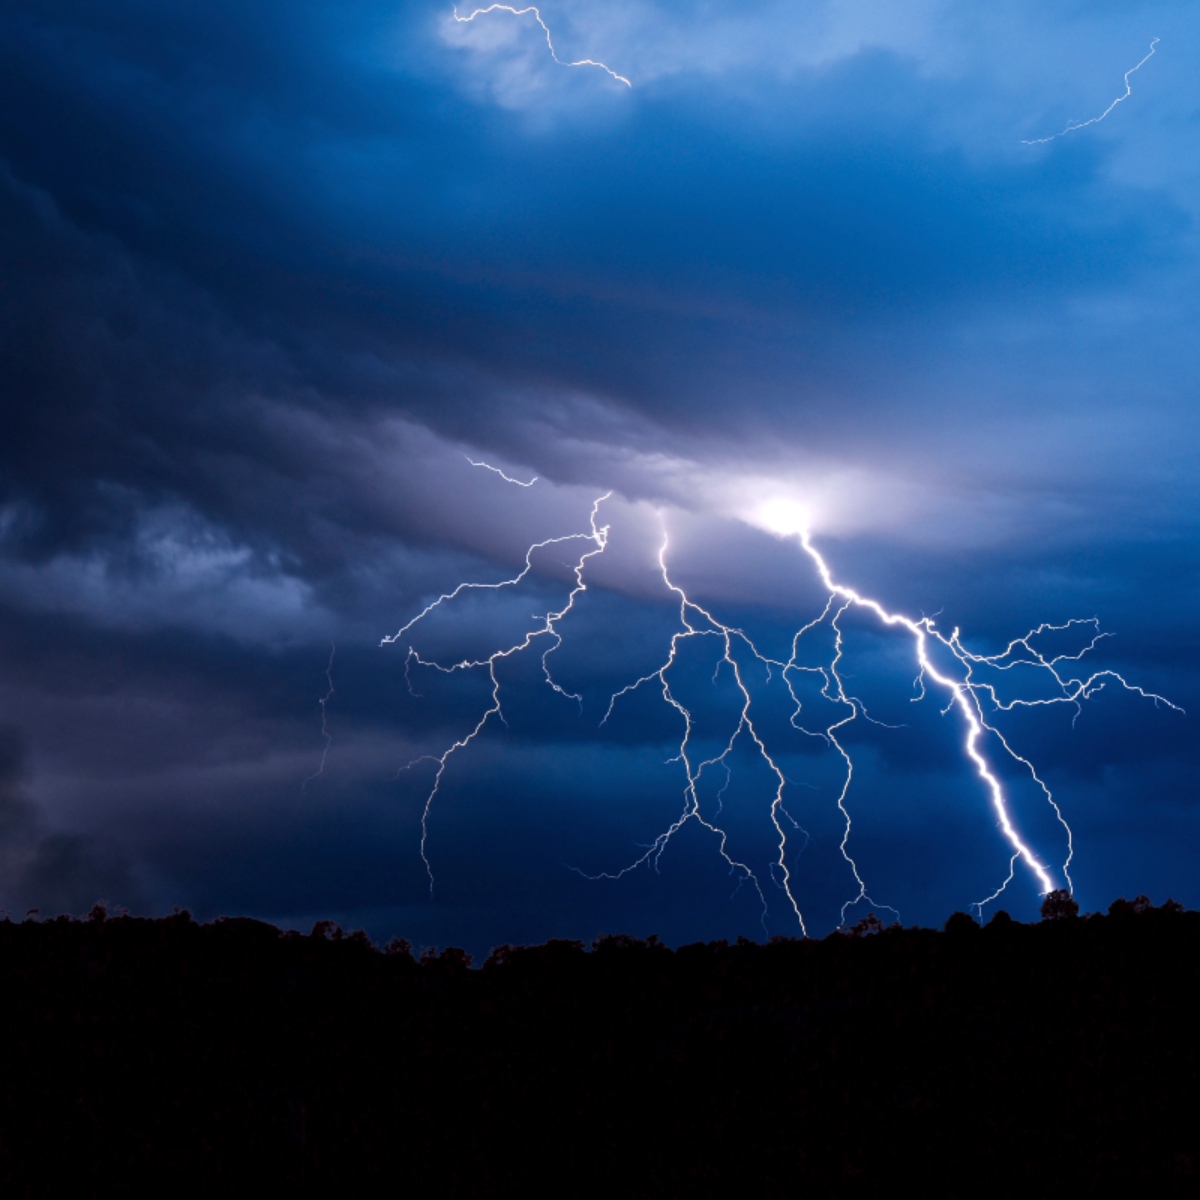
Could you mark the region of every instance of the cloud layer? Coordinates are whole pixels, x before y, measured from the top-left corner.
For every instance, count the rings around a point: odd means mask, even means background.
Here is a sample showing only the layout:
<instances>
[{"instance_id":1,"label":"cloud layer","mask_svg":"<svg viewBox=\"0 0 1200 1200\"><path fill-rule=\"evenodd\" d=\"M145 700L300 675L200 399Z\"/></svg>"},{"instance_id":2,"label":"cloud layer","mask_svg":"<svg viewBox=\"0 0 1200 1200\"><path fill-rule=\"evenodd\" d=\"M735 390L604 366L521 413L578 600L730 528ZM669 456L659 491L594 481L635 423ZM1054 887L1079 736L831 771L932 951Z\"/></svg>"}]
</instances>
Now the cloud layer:
<instances>
[{"instance_id":1,"label":"cloud layer","mask_svg":"<svg viewBox=\"0 0 1200 1200\"><path fill-rule=\"evenodd\" d=\"M1196 22L1172 6L893 4L543 5L561 59L602 59L632 82L556 64L530 20L496 12L464 25L430 4L92 5L11 4L0 18L0 602L6 610L1 718L26 750L18 806L42 865L9 873L8 907L87 905L101 886L114 902L256 913L295 922L328 915L427 940L506 940L644 926L683 938L756 931L757 912L691 830L655 875L591 885L563 865L603 871L657 831L679 798L668 768L672 714L650 710L610 737L542 695L455 771L439 839L446 880L431 908L417 846L422 785L396 768L469 729L479 688L414 699L382 638L459 580L509 577L531 542L585 528L594 497L612 488L612 538L563 659L593 704L626 667L642 670L674 618L653 558L665 516L680 574L724 616L779 640L821 599L795 548L773 534L772 512L804 511L844 578L915 615L940 611L986 649L1042 620L1097 615L1121 636L1104 645L1110 662L1187 707L1195 688L1195 230ZM1178 721L1106 694L1080 718L1021 730L1057 782L1079 834L1079 881L1085 905L1137 890L1188 893L1191 753ZM936 718L903 752L885 737L863 746L862 847L907 918L936 920L973 900L1006 857ZM547 560L512 604L463 606L436 636L477 649L562 599L570 576ZM826 916L845 879L821 856L837 829L813 817L812 901ZM1161 40L1125 102L1102 123L1038 147L1021 144L1104 110L1155 36ZM301 791L323 749L318 706L330 644L338 646L328 771ZM876 638L861 671L906 689L896 646ZM525 491L469 464L468 455L540 481Z\"/></svg>"}]
</instances>

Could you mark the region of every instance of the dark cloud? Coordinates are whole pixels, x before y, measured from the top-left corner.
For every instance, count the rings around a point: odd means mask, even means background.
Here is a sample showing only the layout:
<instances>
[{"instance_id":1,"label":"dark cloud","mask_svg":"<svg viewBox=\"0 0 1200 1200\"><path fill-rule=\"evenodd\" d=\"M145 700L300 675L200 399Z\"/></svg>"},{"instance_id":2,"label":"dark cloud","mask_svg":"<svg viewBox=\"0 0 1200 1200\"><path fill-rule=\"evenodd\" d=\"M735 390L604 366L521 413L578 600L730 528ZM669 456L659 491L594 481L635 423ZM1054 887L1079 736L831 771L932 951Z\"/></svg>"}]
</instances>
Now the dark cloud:
<instances>
[{"instance_id":1,"label":"dark cloud","mask_svg":"<svg viewBox=\"0 0 1200 1200\"><path fill-rule=\"evenodd\" d=\"M146 903L141 889L133 879L121 847L104 839L82 834L48 830L25 790L30 774L27 742L20 727L0 726L0 861L4 868L4 882L0 891L0 901L13 918L25 915L24 905L37 908L45 915L62 913L83 914L96 902L111 897L114 902L136 905Z\"/></svg>"},{"instance_id":2,"label":"dark cloud","mask_svg":"<svg viewBox=\"0 0 1200 1200\"><path fill-rule=\"evenodd\" d=\"M29 821L29 809L20 789L27 775L27 748L23 737L18 727L0 727L0 822L6 838Z\"/></svg>"},{"instance_id":3,"label":"dark cloud","mask_svg":"<svg viewBox=\"0 0 1200 1200\"><path fill-rule=\"evenodd\" d=\"M797 547L751 526L766 500L804 499L838 575L914 614L934 612L989 652L1036 622L1096 614L1121 637L1097 649L1101 661L1191 708L1195 686L1194 199L1177 128L1195 87L1170 67L1190 35L1165 9L1160 91L1088 136L1022 149L1026 126L1100 87L1125 48L1106 14L1077 41L1078 11L1005 6L1009 25L990 40L973 9L895 23L894 14L646 4L618 13L568 6L549 14L566 43L625 54L635 88L555 65L518 25L462 32L425 4L95 5L11 3L0 18L0 714L21 729L0 742L0 810L9 904L78 910L94 901L371 922L376 931L471 942L628 929L690 937L756 931L761 906L692 823L653 869L593 884L570 870L619 871L680 814L679 715L646 687L599 729L608 695L658 667L679 612L654 559L666 528L674 579L779 657L824 599ZM852 797L865 861L909 916L936 921L991 888L1007 862L950 720L911 704L911 651L859 621L845 660L871 710L904 731L858 726L849 735L863 768ZM1182 877L1194 763L1177 716L1108 689L1079 716L1012 721L1012 734L1069 799L1095 857L1088 889L1137 892ZM611 486L600 520L613 528L553 666L578 703L545 687L539 652L503 660L505 719L454 763L429 829L441 883L432 909L417 845L429 767L398 769L466 734L489 702L487 675L403 668L408 642L377 644L455 582L511 579L531 542L589 531L589 506ZM521 588L474 593L420 629L422 652L475 657L518 642L532 619L564 601L584 540L540 549ZM796 858L819 923L846 898L836 755L802 740L782 751L808 840ZM771 836L760 766L738 746L729 800L731 837L766 874ZM713 685L710 647L695 645L679 661L706 753L716 753L736 695ZM468 453L542 479L527 491L469 465ZM790 712L763 682L763 728L784 740ZM336 646L324 771L320 699L331 645ZM1022 798L1022 818L1050 845L1046 811ZM1158 849L1118 859L1121 836ZM784 929L775 888L768 925Z\"/></svg>"}]
</instances>

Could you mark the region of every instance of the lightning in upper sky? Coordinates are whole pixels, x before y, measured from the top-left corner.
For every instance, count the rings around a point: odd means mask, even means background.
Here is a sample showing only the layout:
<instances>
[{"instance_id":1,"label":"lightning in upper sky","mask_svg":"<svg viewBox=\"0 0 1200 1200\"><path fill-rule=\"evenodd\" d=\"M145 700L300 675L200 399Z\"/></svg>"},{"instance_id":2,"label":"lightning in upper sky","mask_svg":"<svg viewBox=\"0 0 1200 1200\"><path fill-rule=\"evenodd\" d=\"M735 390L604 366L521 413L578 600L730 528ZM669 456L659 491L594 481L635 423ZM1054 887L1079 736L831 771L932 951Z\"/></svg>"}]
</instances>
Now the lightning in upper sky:
<instances>
[{"instance_id":1,"label":"lightning in upper sky","mask_svg":"<svg viewBox=\"0 0 1200 1200\"><path fill-rule=\"evenodd\" d=\"M1031 145L1047 143L1065 135L1101 122L1120 104L1129 98L1131 94L1130 77L1155 55L1155 49L1160 39L1155 36L1151 41L1148 53L1124 74L1125 91L1111 102L1101 114L1083 122L1071 122L1059 133L1036 139L1022 139L1022 144Z\"/></svg>"},{"instance_id":2,"label":"lightning in upper sky","mask_svg":"<svg viewBox=\"0 0 1200 1200\"><path fill-rule=\"evenodd\" d=\"M618 73L602 62L588 58L572 61L559 59L553 43L550 30L536 6L528 6L520 9L504 4L494 3L486 7L476 9L466 16L460 16L455 6L454 17L458 23L471 23L478 17L497 12L505 12L518 17L532 14L545 35L546 42L553 60L560 65L571 67L595 67L605 71L611 78L632 89L631 81Z\"/></svg>"},{"instance_id":3,"label":"lightning in upper sky","mask_svg":"<svg viewBox=\"0 0 1200 1200\"><path fill-rule=\"evenodd\" d=\"M797 859L811 841L793 794L798 784L786 775L780 760L793 736L820 740L840 757L843 768L835 802L842 828L839 850L854 884L840 911L844 927L848 910L860 904L897 912L873 898L851 848L853 825L849 803L856 765L843 733L858 720L880 725L849 687L842 664L846 648L845 615L853 610L908 638L913 651L915 703L935 689L945 697L944 713L961 721L961 753L982 787L1009 858L1008 876L974 906L978 913L1006 890L1020 864L1030 873L1042 895L1064 885L1073 891L1070 868L1074 852L1071 830L1048 785L997 724L997 715L1017 709L1064 705L1076 708L1110 684L1181 713L1179 706L1122 678L1115 670L1079 671L1078 664L1106 636L1095 617L1037 626L992 656L967 650L958 628L944 633L932 617L907 617L838 580L804 524L776 528L806 556L827 597L821 610L794 631L786 659L764 653L743 629L725 622L691 596L672 578L668 563L670 544L665 523L656 562L662 585L678 606L677 630L668 638L660 665L612 693L598 725L605 726L624 699L652 685L681 723L681 735L671 760L682 768L682 806L675 818L630 863L585 877L617 879L644 865L656 867L672 838L690 821L710 832L730 872L757 892L766 929L772 889L782 896L800 932L808 934L797 887ZM584 576L589 563L609 546L610 525L598 523L608 492L593 502L588 530L537 541L527 550L522 571L498 583L464 582L429 603L384 644L412 638L423 619L467 591L513 589L533 572L535 555L547 548L580 543L565 603L545 615L509 645L483 657L446 662L423 658L410 639L405 664L406 676L414 666L444 673L485 670L491 683L491 701L471 729L440 753L421 756L402 771L427 761L436 767L422 810L421 855L433 886L428 847L430 812L452 759L468 747L494 718L505 721L497 666L545 640L540 667L545 684L583 710L583 697L558 684L550 669L549 656L563 644L562 625L588 588ZM772 783L762 799L774 849L760 870L732 849L723 811L734 750L741 743L764 765ZM683 650L712 645L712 687L729 678L735 705L715 752L705 755L696 732L697 717L676 681ZM1067 856L1052 866L1021 832L997 760L1030 779L1063 829ZM1039 647L1046 636L1082 634L1086 642L1078 652L1051 654ZM771 732L769 696L786 699L791 733ZM1036 695L1007 695L1001 688L1031 674L1043 683ZM724 772L724 782L712 796L706 779L712 772Z\"/></svg>"},{"instance_id":4,"label":"lightning in upper sky","mask_svg":"<svg viewBox=\"0 0 1200 1200\"><path fill-rule=\"evenodd\" d=\"M535 476L528 481L522 481L509 476L502 470L484 461L471 459L469 455L464 455L473 467L482 468L495 473L506 482L524 488L532 487L537 482L539 477Z\"/></svg>"}]
</instances>

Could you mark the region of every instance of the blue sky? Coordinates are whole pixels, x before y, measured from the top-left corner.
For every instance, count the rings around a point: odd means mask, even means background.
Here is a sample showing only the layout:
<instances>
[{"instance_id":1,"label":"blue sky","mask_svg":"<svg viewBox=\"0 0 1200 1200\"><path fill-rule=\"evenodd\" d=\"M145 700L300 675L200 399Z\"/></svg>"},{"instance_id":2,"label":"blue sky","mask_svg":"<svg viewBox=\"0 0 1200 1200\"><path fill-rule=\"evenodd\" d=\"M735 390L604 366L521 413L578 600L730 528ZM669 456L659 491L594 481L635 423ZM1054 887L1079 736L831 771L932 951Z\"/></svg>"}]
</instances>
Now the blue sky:
<instances>
[{"instance_id":1,"label":"blue sky","mask_svg":"<svg viewBox=\"0 0 1200 1200\"><path fill-rule=\"evenodd\" d=\"M655 557L666 529L673 581L774 654L825 602L811 563L775 518L802 510L837 579L988 654L1041 622L1097 617L1108 632L1093 660L1192 712L1197 708L1196 257L1200 22L1178 4L566 3L541 6L561 60L598 59L629 80L555 62L533 17L495 11L464 24L438 4L313 3L256 5L11 3L0 17L0 606L0 902L10 910L85 911L99 896L140 911L240 912L301 925L322 916L427 943L489 944L622 930L682 939L797 932L771 867L731 875L710 830L689 821L651 867L610 879L680 815L679 713L647 694L600 727L609 694L659 664L679 623ZM846 660L878 726L855 723L852 846L874 901L930 924L991 894L1007 874L1009 851L941 699L912 705L912 643L848 617ZM1005 731L1051 786L1074 833L1073 882L1085 909L1140 892L1196 903L1193 718L1108 686L1084 706L1005 714ZM419 842L430 764L399 768L468 734L489 703L481 672L405 681L404 644L379 644L456 583L511 578L533 541L587 530L591 503L605 492L610 535L554 659L578 705L545 686L537 647L502 680L506 716L450 762L428 823L433 901ZM841 855L840 758L795 734L765 681L758 709L774 733L797 828L785 856L810 932L826 932L857 888ZM418 629L421 654L487 655L566 600L570 544L515 588L461 598ZM770 782L743 740L733 751L721 825L747 861L771 861ZM673 677L719 740L731 695L697 647ZM1063 832L1014 770L1012 811L1047 863L1063 862ZM1001 903L1020 917L1037 912L1037 880L1020 865ZM336 646L324 771L320 706L331 644ZM1107 110L1158 37L1124 100L1099 123L1029 145ZM468 455L539 483L525 490L467 462Z\"/></svg>"}]
</instances>

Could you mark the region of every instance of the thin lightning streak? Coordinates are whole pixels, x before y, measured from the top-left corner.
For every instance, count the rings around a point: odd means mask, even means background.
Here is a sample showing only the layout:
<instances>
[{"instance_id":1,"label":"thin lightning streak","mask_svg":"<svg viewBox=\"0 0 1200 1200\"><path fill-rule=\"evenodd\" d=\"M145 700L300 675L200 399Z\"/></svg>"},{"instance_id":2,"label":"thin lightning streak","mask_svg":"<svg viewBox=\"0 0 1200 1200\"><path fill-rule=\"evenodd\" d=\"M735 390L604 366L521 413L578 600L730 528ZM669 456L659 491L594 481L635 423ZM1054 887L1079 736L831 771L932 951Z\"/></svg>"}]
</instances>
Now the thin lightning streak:
<instances>
[{"instance_id":1,"label":"thin lightning streak","mask_svg":"<svg viewBox=\"0 0 1200 1200\"><path fill-rule=\"evenodd\" d=\"M732 857L727 849L728 833L702 815L699 793L701 778L708 767L722 766L728 775L728 758L742 734L748 735L777 781L769 812L778 837L778 858L771 864L772 874L786 894L802 933L808 936L803 916L791 888L791 879L786 860L786 833L780 821L781 812L795 823L782 807L786 778L770 754L751 716L752 699L741 665L733 653L735 645L745 646L760 663L769 664L742 630L724 625L710 612L689 598L684 590L671 580L665 560L669 544L666 530L657 558L664 585L679 598L679 620L684 629L672 636L667 657L659 668L613 694L601 725L608 721L618 701L653 680L658 681L664 701L678 712L685 724L678 754L671 761L681 762L685 772L684 807L679 817L636 859L618 871L583 876L590 879L618 879L648 862L656 867L671 838L692 819L718 837L718 851L741 882L751 882L762 904L762 924L766 930L769 906L759 881L748 864ZM717 637L722 654L717 666L729 664L742 704L737 723L720 755L693 764L690 748L694 727L693 714L673 692L667 675L677 660L680 643L695 637ZM720 803L729 779L717 794Z\"/></svg>"},{"instance_id":2,"label":"thin lightning streak","mask_svg":"<svg viewBox=\"0 0 1200 1200\"><path fill-rule=\"evenodd\" d=\"M328 685L327 693L318 701L321 711L321 731L325 744L318 769L304 780L301 786L302 793L309 783L323 775L328 755L332 742L332 737L328 730L327 723L327 706L335 693L332 676L332 672L336 648L335 644L331 641L331 651L325 673Z\"/></svg>"},{"instance_id":3,"label":"thin lightning streak","mask_svg":"<svg viewBox=\"0 0 1200 1200\"><path fill-rule=\"evenodd\" d=\"M1028 145L1044 144L1070 133L1101 122L1120 104L1131 96L1130 76L1142 67L1156 53L1155 48L1160 39L1154 36L1150 44L1149 52L1134 66L1124 73L1125 92L1113 100L1101 114L1083 122L1070 122L1060 133L1037 139L1023 139L1021 144Z\"/></svg>"},{"instance_id":4,"label":"thin lightning streak","mask_svg":"<svg viewBox=\"0 0 1200 1200\"><path fill-rule=\"evenodd\" d=\"M550 31L536 6L529 6L520 9L504 4L494 3L487 7L476 9L467 16L460 16L454 7L454 19L460 23L468 23L474 21L476 17L498 11L506 12L518 17L532 13L544 33L549 50L554 61L560 65L571 67L593 66L603 70L612 78L628 87L633 88L630 80L614 71L604 63L589 58L570 62L559 59L553 44Z\"/></svg>"},{"instance_id":5,"label":"thin lightning streak","mask_svg":"<svg viewBox=\"0 0 1200 1200\"><path fill-rule=\"evenodd\" d=\"M502 470L483 461L472 460L469 455L465 455L466 459L473 467L486 469L498 475L506 482L524 488L532 487L537 482L539 477L535 476L527 482L519 480L509 476Z\"/></svg>"},{"instance_id":6,"label":"thin lightning streak","mask_svg":"<svg viewBox=\"0 0 1200 1200\"><path fill-rule=\"evenodd\" d=\"M575 582L563 607L541 617L542 624L527 631L520 642L478 660L462 660L449 666L422 658L413 646L409 646L406 658L406 677L412 661L446 674L486 667L491 684L491 703L470 732L457 740L440 755L423 755L399 769L405 771L421 762L437 762L434 781L422 807L420 850L428 877L431 899L434 891L434 875L428 853L429 817L451 757L472 743L495 716L506 725L500 693L501 684L496 672L497 664L528 649L536 638L547 636L554 640L543 652L541 662L546 683L558 694L582 704L582 697L568 692L553 679L548 662L549 655L561 645L562 639L556 626L572 609L578 596L588 589L582 577L588 560L604 551L610 527L597 525L600 506L612 495L609 491L594 501L590 512L590 532L569 534L533 543L526 552L523 569L513 578L492 584L464 583L429 604L395 634L382 638L381 645L395 644L431 612L468 590L496 590L516 586L530 574L534 551L547 546L582 540L594 544L594 549L583 551L573 569Z\"/></svg>"},{"instance_id":7,"label":"thin lightning streak","mask_svg":"<svg viewBox=\"0 0 1200 1200\"><path fill-rule=\"evenodd\" d=\"M846 693L843 678L838 669L844 653L844 637L839 621L853 601L843 596L844 603L833 613L830 624L835 633L835 652L830 662L821 693L832 701L839 702L850 710L844 718L827 726L826 733L830 742L844 761L846 774L836 803L843 819L843 833L839 846L840 852L850 868L859 889L857 894L841 906L840 925L845 926L846 910L865 900L876 907L885 907L899 918L898 910L886 905L880 905L870 897L856 862L848 850L852 827L852 821L846 802L853 778L853 759L836 736L837 732L861 715L870 720L860 700ZM793 660L797 650L800 634L793 642ZM839 594L831 588L830 602ZM836 691L830 692L831 682L836 685Z\"/></svg>"}]
</instances>

